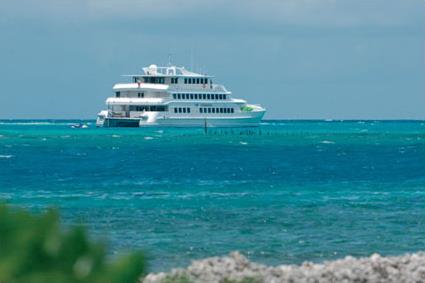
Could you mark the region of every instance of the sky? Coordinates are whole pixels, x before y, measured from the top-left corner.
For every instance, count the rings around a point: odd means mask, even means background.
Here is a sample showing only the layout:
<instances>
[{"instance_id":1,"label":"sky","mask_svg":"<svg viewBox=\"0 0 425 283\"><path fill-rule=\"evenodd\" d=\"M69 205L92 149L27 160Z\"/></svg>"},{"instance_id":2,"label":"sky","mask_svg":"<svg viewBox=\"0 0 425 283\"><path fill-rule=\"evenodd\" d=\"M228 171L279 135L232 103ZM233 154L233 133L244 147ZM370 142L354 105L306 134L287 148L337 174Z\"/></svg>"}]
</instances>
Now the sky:
<instances>
[{"instance_id":1,"label":"sky","mask_svg":"<svg viewBox=\"0 0 425 283\"><path fill-rule=\"evenodd\" d=\"M267 109L266 119L425 119L425 0L208 0L1 0L0 21L0 119L95 119L98 112L105 108L105 99L112 94L112 84L127 81L120 75L139 73L142 67L152 64L166 65L170 53L174 64L215 76L215 82L224 84L238 98L246 98L250 103L261 104Z\"/></svg>"}]
</instances>

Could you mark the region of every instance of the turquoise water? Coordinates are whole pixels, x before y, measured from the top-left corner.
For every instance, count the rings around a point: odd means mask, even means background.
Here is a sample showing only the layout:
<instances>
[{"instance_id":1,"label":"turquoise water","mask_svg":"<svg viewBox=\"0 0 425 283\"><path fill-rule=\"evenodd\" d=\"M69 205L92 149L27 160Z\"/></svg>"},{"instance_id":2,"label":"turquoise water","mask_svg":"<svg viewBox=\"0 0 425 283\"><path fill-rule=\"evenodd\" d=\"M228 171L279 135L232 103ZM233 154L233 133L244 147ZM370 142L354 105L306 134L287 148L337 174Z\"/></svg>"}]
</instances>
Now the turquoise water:
<instances>
[{"instance_id":1,"label":"turquoise water","mask_svg":"<svg viewBox=\"0 0 425 283\"><path fill-rule=\"evenodd\" d=\"M211 129L206 136L201 129L96 129L91 120L89 129L73 129L69 126L76 121L0 121L0 198L5 202L35 210L58 206L66 225L85 223L96 239L108 239L113 255L122 251L144 249L151 257L151 269L157 271L185 265L193 259L225 254L234 250L240 250L254 260L268 264L287 263L299 263L305 260L320 261L351 255L360 256L377 252L388 255L425 249L425 121L267 121L258 129Z\"/></svg>"}]
</instances>

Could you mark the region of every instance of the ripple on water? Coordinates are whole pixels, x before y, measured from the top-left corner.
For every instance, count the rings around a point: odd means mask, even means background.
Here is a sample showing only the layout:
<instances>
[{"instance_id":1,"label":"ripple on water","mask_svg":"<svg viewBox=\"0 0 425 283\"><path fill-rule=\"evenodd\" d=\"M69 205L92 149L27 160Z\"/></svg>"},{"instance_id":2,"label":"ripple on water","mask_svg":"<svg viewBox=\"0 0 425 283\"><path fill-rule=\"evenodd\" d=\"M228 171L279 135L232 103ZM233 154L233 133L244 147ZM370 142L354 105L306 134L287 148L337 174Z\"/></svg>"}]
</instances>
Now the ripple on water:
<instances>
[{"instance_id":1,"label":"ripple on water","mask_svg":"<svg viewBox=\"0 0 425 283\"><path fill-rule=\"evenodd\" d=\"M15 156L13 155L0 155L0 159L9 159Z\"/></svg>"}]
</instances>

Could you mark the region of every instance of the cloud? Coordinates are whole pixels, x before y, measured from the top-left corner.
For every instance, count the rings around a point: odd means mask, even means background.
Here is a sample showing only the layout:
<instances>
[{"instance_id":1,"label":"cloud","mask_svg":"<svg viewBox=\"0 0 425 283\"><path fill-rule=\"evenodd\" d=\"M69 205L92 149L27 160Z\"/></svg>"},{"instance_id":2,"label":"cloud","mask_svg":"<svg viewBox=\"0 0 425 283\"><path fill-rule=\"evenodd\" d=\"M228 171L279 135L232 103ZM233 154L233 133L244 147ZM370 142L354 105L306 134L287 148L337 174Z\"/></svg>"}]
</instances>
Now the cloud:
<instances>
[{"instance_id":1,"label":"cloud","mask_svg":"<svg viewBox=\"0 0 425 283\"><path fill-rule=\"evenodd\" d=\"M59 23L99 23L115 21L130 21L141 22L152 27L172 23L190 23L197 26L192 27L201 29L203 25L213 25L223 23L231 30L235 25L264 26L276 27L289 26L323 28L347 28L371 26L382 28L387 28L409 26L416 26L423 23L423 8L424 2L420 0L375 0L371 1L353 0L226 0L205 1L201 0L60 0L43 0L37 1L23 0L3 4L4 8L1 13L10 20L22 18Z\"/></svg>"}]
</instances>

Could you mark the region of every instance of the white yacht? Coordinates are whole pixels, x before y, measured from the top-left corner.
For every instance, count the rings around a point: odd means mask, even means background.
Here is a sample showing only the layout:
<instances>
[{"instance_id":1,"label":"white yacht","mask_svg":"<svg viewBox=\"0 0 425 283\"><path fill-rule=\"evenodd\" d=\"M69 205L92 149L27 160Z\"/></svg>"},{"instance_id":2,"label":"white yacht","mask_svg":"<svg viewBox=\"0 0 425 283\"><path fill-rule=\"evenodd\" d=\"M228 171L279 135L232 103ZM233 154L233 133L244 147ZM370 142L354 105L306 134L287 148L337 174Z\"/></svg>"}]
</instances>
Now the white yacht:
<instances>
[{"instance_id":1,"label":"white yacht","mask_svg":"<svg viewBox=\"0 0 425 283\"><path fill-rule=\"evenodd\" d=\"M142 69L144 74L127 75L132 79L131 83L120 83L113 86L114 96L106 99L107 109L98 113L96 125L102 127L140 127L151 126L206 127L235 127L258 126L265 113L265 109L259 105L249 104L243 99L232 98L232 93L223 86L212 82L212 76L191 72L182 67L171 66L161 67L151 65Z\"/></svg>"}]
</instances>

